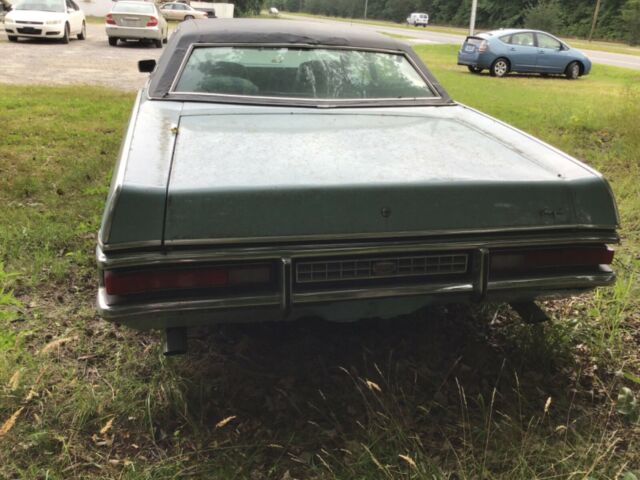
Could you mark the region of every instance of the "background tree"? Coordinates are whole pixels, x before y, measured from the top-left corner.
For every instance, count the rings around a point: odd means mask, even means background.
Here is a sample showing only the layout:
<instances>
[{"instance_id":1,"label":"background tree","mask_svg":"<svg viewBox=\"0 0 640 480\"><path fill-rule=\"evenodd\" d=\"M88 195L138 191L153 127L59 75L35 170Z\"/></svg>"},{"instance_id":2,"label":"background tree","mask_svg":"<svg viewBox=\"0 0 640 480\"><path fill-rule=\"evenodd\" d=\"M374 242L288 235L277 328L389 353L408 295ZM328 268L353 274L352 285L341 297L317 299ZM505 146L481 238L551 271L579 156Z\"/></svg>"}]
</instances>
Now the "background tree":
<instances>
[{"instance_id":1,"label":"background tree","mask_svg":"<svg viewBox=\"0 0 640 480\"><path fill-rule=\"evenodd\" d=\"M628 0L622 10L621 15L623 22L624 28L627 34L627 40L632 45L636 45L640 44L640 0Z\"/></svg>"},{"instance_id":2,"label":"background tree","mask_svg":"<svg viewBox=\"0 0 640 480\"><path fill-rule=\"evenodd\" d=\"M556 0L542 0L541 2L527 10L525 14L524 23L525 27L533 29L547 31L556 34L562 31L563 23L563 12L560 3Z\"/></svg>"},{"instance_id":3,"label":"background tree","mask_svg":"<svg viewBox=\"0 0 640 480\"><path fill-rule=\"evenodd\" d=\"M233 2L235 6L234 11L235 16L241 17L245 16L258 15L263 7L263 0L234 0Z\"/></svg>"}]
</instances>

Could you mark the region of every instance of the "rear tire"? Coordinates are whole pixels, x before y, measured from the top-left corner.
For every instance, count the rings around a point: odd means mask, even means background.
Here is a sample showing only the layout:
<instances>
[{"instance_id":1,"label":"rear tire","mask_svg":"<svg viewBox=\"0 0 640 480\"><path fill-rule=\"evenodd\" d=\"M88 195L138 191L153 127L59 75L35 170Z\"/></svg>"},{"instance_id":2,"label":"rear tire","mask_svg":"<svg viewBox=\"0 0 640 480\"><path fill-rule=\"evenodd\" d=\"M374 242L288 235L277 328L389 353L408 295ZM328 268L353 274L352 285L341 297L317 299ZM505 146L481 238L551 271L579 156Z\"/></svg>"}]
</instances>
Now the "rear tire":
<instances>
[{"instance_id":1,"label":"rear tire","mask_svg":"<svg viewBox=\"0 0 640 480\"><path fill-rule=\"evenodd\" d=\"M469 65L467 67L469 71L470 72L474 74L480 74L483 70L483 69L478 67Z\"/></svg>"},{"instance_id":2,"label":"rear tire","mask_svg":"<svg viewBox=\"0 0 640 480\"><path fill-rule=\"evenodd\" d=\"M9 35L8 38L9 41L12 42L18 42L18 37L16 36Z\"/></svg>"},{"instance_id":3,"label":"rear tire","mask_svg":"<svg viewBox=\"0 0 640 480\"><path fill-rule=\"evenodd\" d=\"M496 59L493 63L490 68L490 75L496 77L504 77L509 73L510 67L509 61L505 58L500 58Z\"/></svg>"},{"instance_id":4,"label":"rear tire","mask_svg":"<svg viewBox=\"0 0 640 480\"><path fill-rule=\"evenodd\" d=\"M70 40L70 27L68 23L66 23L65 26L64 34L61 40L61 43L66 44L68 44Z\"/></svg>"},{"instance_id":5,"label":"rear tire","mask_svg":"<svg viewBox=\"0 0 640 480\"><path fill-rule=\"evenodd\" d=\"M573 80L577 79L580 75L580 65L578 62L574 61L567 66L565 73L566 79Z\"/></svg>"},{"instance_id":6,"label":"rear tire","mask_svg":"<svg viewBox=\"0 0 640 480\"><path fill-rule=\"evenodd\" d=\"M79 40L85 40L86 38L86 25L84 21L83 20L82 27L80 33L78 33L77 38Z\"/></svg>"},{"instance_id":7,"label":"rear tire","mask_svg":"<svg viewBox=\"0 0 640 480\"><path fill-rule=\"evenodd\" d=\"M154 45L155 43L156 48L161 48L163 47L163 43L162 40L154 40Z\"/></svg>"},{"instance_id":8,"label":"rear tire","mask_svg":"<svg viewBox=\"0 0 640 480\"><path fill-rule=\"evenodd\" d=\"M184 21L188 20L192 20L195 18L191 15L187 15L184 17Z\"/></svg>"},{"instance_id":9,"label":"rear tire","mask_svg":"<svg viewBox=\"0 0 640 480\"><path fill-rule=\"evenodd\" d=\"M112 46L117 46L118 40L118 38L114 37L109 37L108 40L109 45Z\"/></svg>"},{"instance_id":10,"label":"rear tire","mask_svg":"<svg viewBox=\"0 0 640 480\"><path fill-rule=\"evenodd\" d=\"M163 44L167 44L168 42L168 38L169 37L165 36L162 41Z\"/></svg>"}]
</instances>

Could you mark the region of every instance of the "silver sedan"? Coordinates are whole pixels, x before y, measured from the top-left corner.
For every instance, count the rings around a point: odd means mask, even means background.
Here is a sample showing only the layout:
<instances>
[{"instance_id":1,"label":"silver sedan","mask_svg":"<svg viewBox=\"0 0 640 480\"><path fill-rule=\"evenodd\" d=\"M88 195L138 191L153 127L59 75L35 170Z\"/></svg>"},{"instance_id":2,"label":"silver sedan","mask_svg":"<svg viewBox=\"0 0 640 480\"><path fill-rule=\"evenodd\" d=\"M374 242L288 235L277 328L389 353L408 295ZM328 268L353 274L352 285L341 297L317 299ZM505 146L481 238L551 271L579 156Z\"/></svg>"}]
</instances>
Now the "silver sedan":
<instances>
[{"instance_id":1,"label":"silver sedan","mask_svg":"<svg viewBox=\"0 0 640 480\"><path fill-rule=\"evenodd\" d=\"M168 34L168 26L167 22L154 3L150 2L130 1L119 1L114 3L111 12L107 14L105 18L106 26L106 32L111 46L116 46L119 40L123 41L130 40L151 40L158 48L162 48L162 44L167 42Z\"/></svg>"}]
</instances>

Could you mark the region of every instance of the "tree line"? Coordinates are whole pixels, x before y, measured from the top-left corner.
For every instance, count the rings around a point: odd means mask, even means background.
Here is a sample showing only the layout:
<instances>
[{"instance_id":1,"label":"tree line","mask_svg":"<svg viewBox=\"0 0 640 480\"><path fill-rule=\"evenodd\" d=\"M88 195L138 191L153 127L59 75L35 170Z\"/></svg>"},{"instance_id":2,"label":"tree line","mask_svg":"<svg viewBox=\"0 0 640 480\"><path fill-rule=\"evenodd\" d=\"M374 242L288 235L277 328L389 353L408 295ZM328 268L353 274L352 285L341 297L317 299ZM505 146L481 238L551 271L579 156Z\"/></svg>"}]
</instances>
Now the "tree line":
<instances>
[{"instance_id":1,"label":"tree line","mask_svg":"<svg viewBox=\"0 0 640 480\"><path fill-rule=\"evenodd\" d=\"M481 29L516 27L538 28L559 35L582 37L589 37L597 0L512 0L478 0L476 26ZM267 0L266 7L276 7L281 11L300 12L342 17L363 18L366 4L367 18L403 22L411 12L424 12L429 14L431 23L456 26L468 26L472 0ZM640 0L601 0L594 38L618 40L626 40L633 44L640 44ZM255 3L260 0L248 0Z\"/></svg>"}]
</instances>

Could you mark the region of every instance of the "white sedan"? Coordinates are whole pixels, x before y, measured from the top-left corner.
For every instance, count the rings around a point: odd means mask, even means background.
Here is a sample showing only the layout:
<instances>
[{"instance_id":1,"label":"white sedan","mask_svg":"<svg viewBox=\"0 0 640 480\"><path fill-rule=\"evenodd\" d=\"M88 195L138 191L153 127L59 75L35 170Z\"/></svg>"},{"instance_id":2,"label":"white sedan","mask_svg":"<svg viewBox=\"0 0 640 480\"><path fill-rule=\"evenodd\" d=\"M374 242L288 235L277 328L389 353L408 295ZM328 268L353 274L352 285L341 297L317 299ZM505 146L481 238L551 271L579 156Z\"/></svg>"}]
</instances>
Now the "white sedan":
<instances>
[{"instance_id":1,"label":"white sedan","mask_svg":"<svg viewBox=\"0 0 640 480\"><path fill-rule=\"evenodd\" d=\"M63 43L68 43L71 36L76 35L79 40L84 40L86 36L86 23L85 16L74 0L18 0L11 11L5 15L4 28L8 36L9 41L17 41L18 37L39 38L48 38L61 39Z\"/></svg>"}]
</instances>

